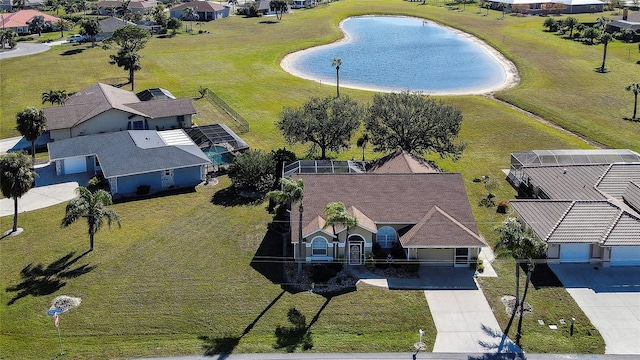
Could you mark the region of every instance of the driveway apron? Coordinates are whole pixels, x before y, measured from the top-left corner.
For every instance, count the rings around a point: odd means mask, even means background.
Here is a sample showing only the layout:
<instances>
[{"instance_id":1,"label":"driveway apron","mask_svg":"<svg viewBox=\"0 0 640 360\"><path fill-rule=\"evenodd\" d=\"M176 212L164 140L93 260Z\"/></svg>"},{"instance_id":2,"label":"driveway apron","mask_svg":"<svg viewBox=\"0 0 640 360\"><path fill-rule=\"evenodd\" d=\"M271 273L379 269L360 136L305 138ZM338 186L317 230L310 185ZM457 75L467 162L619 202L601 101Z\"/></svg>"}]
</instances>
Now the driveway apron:
<instances>
[{"instance_id":1,"label":"driveway apron","mask_svg":"<svg viewBox=\"0 0 640 360\"><path fill-rule=\"evenodd\" d=\"M558 264L551 267L566 289L600 333L605 341L605 354L640 354L640 267L616 267L604 268L600 266L585 264Z\"/></svg>"}]
</instances>

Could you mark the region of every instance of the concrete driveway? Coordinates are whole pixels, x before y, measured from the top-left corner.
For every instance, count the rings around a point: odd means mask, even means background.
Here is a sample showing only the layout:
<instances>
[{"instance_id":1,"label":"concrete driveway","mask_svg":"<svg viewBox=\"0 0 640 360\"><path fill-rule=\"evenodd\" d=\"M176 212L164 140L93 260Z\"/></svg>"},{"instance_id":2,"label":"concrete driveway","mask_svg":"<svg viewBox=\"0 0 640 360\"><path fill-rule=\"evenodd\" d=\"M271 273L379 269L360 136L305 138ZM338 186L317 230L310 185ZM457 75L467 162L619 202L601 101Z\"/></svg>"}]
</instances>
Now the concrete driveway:
<instances>
[{"instance_id":1,"label":"concrete driveway","mask_svg":"<svg viewBox=\"0 0 640 360\"><path fill-rule=\"evenodd\" d=\"M640 354L640 267L613 267L607 268L585 264L557 264L550 267L605 340L605 354Z\"/></svg>"}]
</instances>

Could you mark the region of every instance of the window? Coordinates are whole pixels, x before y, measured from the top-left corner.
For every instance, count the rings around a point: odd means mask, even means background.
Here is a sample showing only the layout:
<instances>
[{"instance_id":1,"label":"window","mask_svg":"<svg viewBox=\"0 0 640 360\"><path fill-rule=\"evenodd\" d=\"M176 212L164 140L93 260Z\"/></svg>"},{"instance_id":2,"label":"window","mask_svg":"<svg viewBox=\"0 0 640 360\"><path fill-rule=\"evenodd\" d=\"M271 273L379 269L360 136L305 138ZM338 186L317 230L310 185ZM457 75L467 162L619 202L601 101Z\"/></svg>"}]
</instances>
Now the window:
<instances>
[{"instance_id":1,"label":"window","mask_svg":"<svg viewBox=\"0 0 640 360\"><path fill-rule=\"evenodd\" d=\"M318 236L320 237L315 237L312 241L312 256L327 256L327 244L328 244L327 240L323 237Z\"/></svg>"},{"instance_id":2,"label":"window","mask_svg":"<svg viewBox=\"0 0 640 360\"><path fill-rule=\"evenodd\" d=\"M397 234L394 228L386 226L379 229L376 237L376 241L380 246L382 248L391 248L397 240Z\"/></svg>"},{"instance_id":3,"label":"window","mask_svg":"<svg viewBox=\"0 0 640 360\"><path fill-rule=\"evenodd\" d=\"M132 129L135 130L144 130L144 122L142 121L133 121L132 124Z\"/></svg>"},{"instance_id":4,"label":"window","mask_svg":"<svg viewBox=\"0 0 640 360\"><path fill-rule=\"evenodd\" d=\"M177 117L177 121L180 122L184 122L185 118L184 120L184 115L178 115Z\"/></svg>"}]
</instances>

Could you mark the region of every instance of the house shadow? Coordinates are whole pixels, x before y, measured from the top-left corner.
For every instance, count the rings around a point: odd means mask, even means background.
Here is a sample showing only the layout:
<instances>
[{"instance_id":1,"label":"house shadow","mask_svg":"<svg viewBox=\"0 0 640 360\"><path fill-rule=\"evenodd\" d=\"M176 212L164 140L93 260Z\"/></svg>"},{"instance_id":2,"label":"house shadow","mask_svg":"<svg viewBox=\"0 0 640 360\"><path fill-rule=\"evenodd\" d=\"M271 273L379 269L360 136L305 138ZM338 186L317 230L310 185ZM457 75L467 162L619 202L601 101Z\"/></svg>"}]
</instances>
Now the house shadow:
<instances>
[{"instance_id":1,"label":"house shadow","mask_svg":"<svg viewBox=\"0 0 640 360\"><path fill-rule=\"evenodd\" d=\"M89 272L96 268L98 265L90 266L86 264L72 268L73 265L89 252L74 257L75 252L70 252L46 266L42 264L29 264L22 269L20 273L22 281L15 285L6 288L6 292L14 292L16 293L6 305L11 305L20 299L29 296L42 296L49 295L57 291L66 285L65 280L76 278Z\"/></svg>"},{"instance_id":2,"label":"house shadow","mask_svg":"<svg viewBox=\"0 0 640 360\"><path fill-rule=\"evenodd\" d=\"M151 199L160 198L168 196L191 193L196 192L195 187L190 186L186 187L182 187L160 191L145 195L135 195L121 196L113 199L114 204L117 203L125 203L133 201L137 201Z\"/></svg>"},{"instance_id":3,"label":"house shadow","mask_svg":"<svg viewBox=\"0 0 640 360\"><path fill-rule=\"evenodd\" d=\"M274 284L281 285L286 285L286 280L284 274L284 264L285 260L293 260L288 257L289 253L288 244L284 235L274 230L269 226L268 230L265 234L250 264L252 268Z\"/></svg>"},{"instance_id":4,"label":"house shadow","mask_svg":"<svg viewBox=\"0 0 640 360\"><path fill-rule=\"evenodd\" d=\"M255 205L261 203L264 199L260 198L243 197L238 194L233 187L229 187L219 190L212 196L211 201L212 204L228 207L248 205Z\"/></svg>"},{"instance_id":5,"label":"house shadow","mask_svg":"<svg viewBox=\"0 0 640 360\"><path fill-rule=\"evenodd\" d=\"M69 56L78 54L82 53L85 49L81 48L75 48L77 49L68 50L60 54L62 56Z\"/></svg>"},{"instance_id":6,"label":"house shadow","mask_svg":"<svg viewBox=\"0 0 640 360\"><path fill-rule=\"evenodd\" d=\"M552 264L550 267L561 282L565 288L588 288L597 293L615 293L640 292L640 266L601 267L601 265L587 264Z\"/></svg>"},{"instance_id":7,"label":"house shadow","mask_svg":"<svg viewBox=\"0 0 640 360\"><path fill-rule=\"evenodd\" d=\"M562 283L548 265L549 264L537 264L532 274L530 280L535 289L538 290L542 288L555 287L562 287ZM526 274L527 270L527 264L521 262L520 267L521 265L522 274Z\"/></svg>"}]
</instances>

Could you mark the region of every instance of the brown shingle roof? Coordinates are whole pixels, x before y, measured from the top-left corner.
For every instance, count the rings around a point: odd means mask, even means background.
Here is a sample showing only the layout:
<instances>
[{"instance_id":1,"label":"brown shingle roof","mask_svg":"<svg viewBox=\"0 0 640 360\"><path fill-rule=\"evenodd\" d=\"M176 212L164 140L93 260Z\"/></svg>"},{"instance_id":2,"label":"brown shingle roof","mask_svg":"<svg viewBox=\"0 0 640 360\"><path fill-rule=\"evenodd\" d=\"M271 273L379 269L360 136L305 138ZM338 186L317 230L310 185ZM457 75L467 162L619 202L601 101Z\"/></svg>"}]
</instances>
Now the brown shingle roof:
<instances>
[{"instance_id":1,"label":"brown shingle roof","mask_svg":"<svg viewBox=\"0 0 640 360\"><path fill-rule=\"evenodd\" d=\"M368 172L377 173L438 173L439 171L433 167L427 162L404 150L399 150L391 154L387 155L372 163L367 170Z\"/></svg>"},{"instance_id":2,"label":"brown shingle roof","mask_svg":"<svg viewBox=\"0 0 640 360\"><path fill-rule=\"evenodd\" d=\"M434 248L447 247L459 247L476 246L485 243L484 239L453 218L443 211L437 206L433 206L424 216L419 223L414 226L400 238L401 243L404 248L410 248L414 247L421 248L430 247Z\"/></svg>"},{"instance_id":3,"label":"brown shingle roof","mask_svg":"<svg viewBox=\"0 0 640 360\"><path fill-rule=\"evenodd\" d=\"M425 174L300 174L293 177L303 179L305 188L303 222L303 228L323 213L324 209L329 202L343 201L348 208L354 206L375 223L394 224L418 224L435 205L450 216L437 223L430 223L435 227L429 227L431 237L425 238L423 232L411 238L416 246L428 246L429 239L438 238L443 247L460 245L457 237L461 224L481 240L473 239L473 246L486 246L486 242L478 235L478 230L473 217L462 179L460 174L447 173ZM297 242L298 221L292 221L292 241ZM293 206L293 219L297 219L297 207Z\"/></svg>"}]
</instances>

